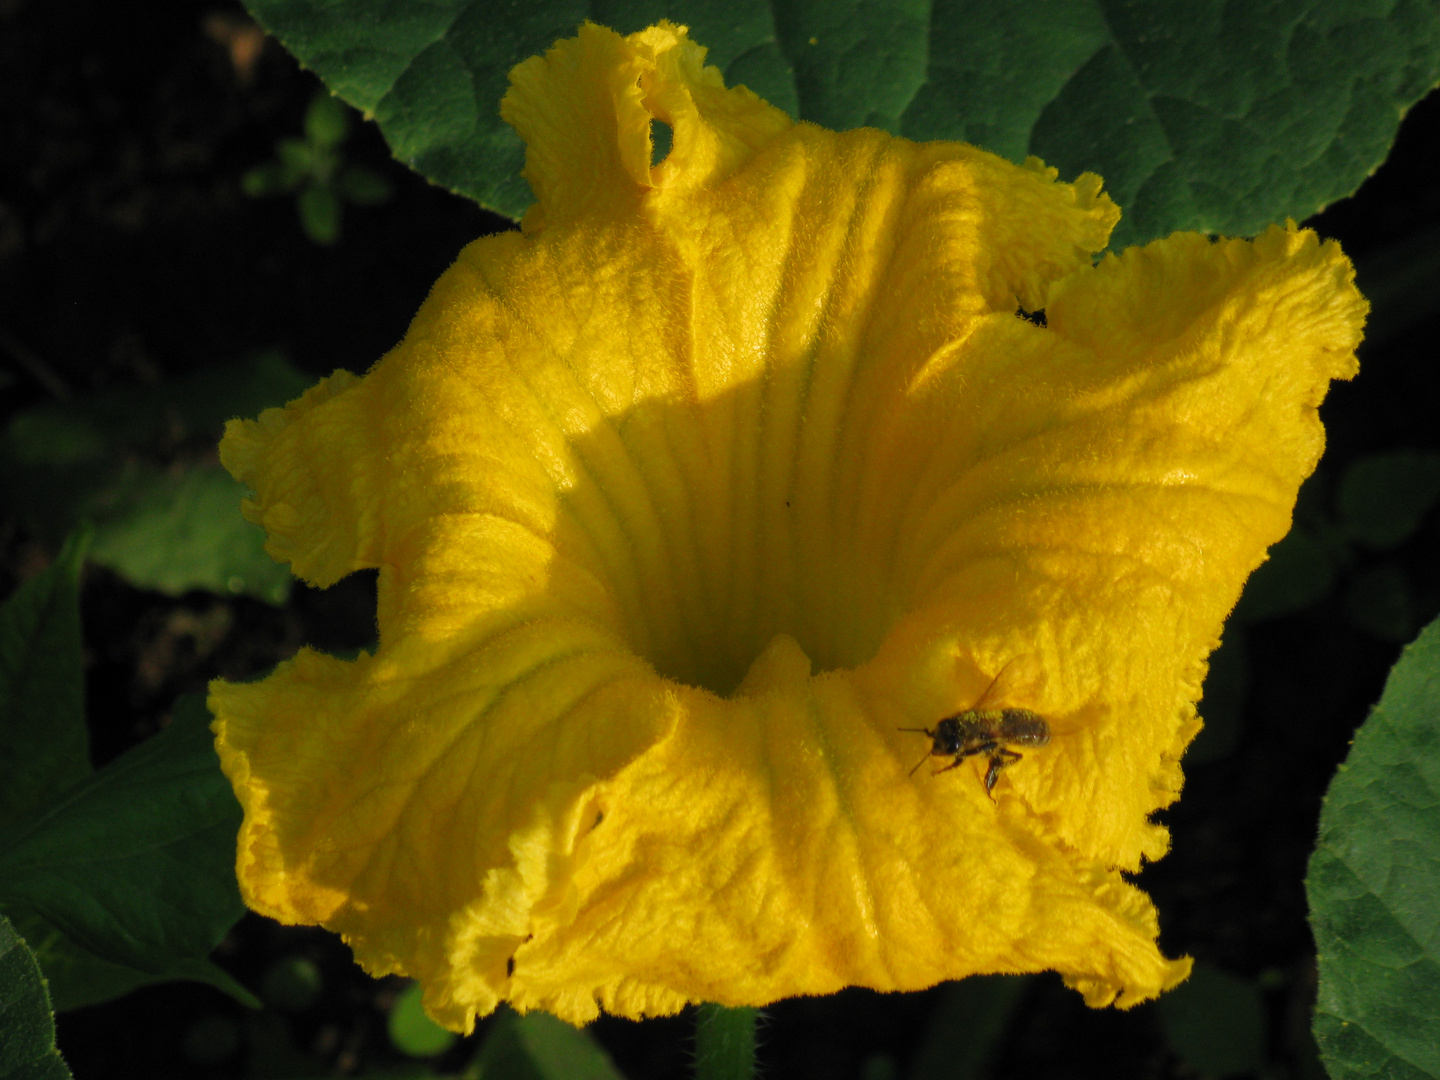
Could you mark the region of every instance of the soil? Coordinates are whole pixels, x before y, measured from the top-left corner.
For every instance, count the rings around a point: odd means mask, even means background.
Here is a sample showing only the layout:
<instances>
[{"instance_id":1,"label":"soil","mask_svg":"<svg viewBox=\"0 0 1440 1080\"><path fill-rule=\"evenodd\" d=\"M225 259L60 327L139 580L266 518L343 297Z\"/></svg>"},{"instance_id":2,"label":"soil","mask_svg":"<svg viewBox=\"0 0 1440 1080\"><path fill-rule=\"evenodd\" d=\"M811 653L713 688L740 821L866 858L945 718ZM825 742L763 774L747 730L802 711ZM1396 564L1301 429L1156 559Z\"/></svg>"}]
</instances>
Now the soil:
<instances>
[{"instance_id":1,"label":"soil","mask_svg":"<svg viewBox=\"0 0 1440 1080\"><path fill-rule=\"evenodd\" d=\"M300 229L292 199L246 197L239 177L272 156L277 139L297 135L318 82L272 42L260 40L240 5L216 0L0 0L0 420L36 402L179 375L272 347L317 377L339 366L361 369L396 343L433 282L469 240L510 225L395 164L373 125L358 125L344 153L390 178L396 195L382 206L347 209L338 244L320 247ZM1359 554L1329 597L1297 614L1250 623L1242 648L1249 670L1232 748L1188 769L1185 797L1162 817L1174 834L1171 854L1138 876L1162 913L1162 946L1247 980L1262 993L1267 1077L1320 1076L1306 1029L1316 975L1302 882L1325 788L1398 653L1403 633L1360 630L1345 585L1376 565L1397 569L1409 585L1403 622L1411 633L1440 612L1440 522L1432 511L1418 534L1398 552ZM384 1021L399 984L364 976L334 936L246 916L216 955L243 984L258 988L276 965L306 957L324 977L320 998L300 1009L252 1014L209 987L170 983L58 1017L60 1047L79 1080L138 1075L209 1078L358 1074L397 1066ZM373 640L374 580L360 574L323 593L300 586L285 609L202 592L170 599L89 567L82 599L94 757L100 765L161 727L177 695L201 690L211 677L251 677L307 642L331 650L358 648ZM989 1076L1023 1078L1193 1077L1155 1005L1095 1012L1051 975L1029 980L991 1047ZM1362 350L1363 377L1334 389L1323 410L1330 438L1322 485L1363 454L1395 448L1440 449L1433 290L1405 293L1383 310L1385 334ZM854 989L829 998L784 1001L766 1010L760 1058L771 1077L876 1079L904 1075L938 1010L957 1008L949 987L891 996ZM1408 115L1391 159L1357 194L1310 222L1358 261L1363 289L1406 241L1440 225L1440 100L1433 96ZM688 1075L692 1016L637 1023L603 1017L591 1030L632 1080ZM0 522L0 596L49 560L55 547L9 519ZM457 1069L486 1031L482 1029L435 1064Z\"/></svg>"}]
</instances>

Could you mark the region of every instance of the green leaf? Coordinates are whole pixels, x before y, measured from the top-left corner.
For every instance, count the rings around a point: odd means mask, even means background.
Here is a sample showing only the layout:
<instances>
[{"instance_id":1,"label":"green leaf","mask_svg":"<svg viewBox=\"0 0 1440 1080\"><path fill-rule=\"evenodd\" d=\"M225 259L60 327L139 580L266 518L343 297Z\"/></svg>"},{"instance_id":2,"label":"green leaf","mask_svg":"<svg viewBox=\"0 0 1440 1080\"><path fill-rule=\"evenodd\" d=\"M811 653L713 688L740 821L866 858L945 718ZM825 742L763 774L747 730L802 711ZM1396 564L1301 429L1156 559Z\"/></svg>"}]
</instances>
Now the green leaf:
<instances>
[{"instance_id":1,"label":"green leaf","mask_svg":"<svg viewBox=\"0 0 1440 1080\"><path fill-rule=\"evenodd\" d=\"M336 193L328 187L312 183L304 188L297 198L297 208L304 231L312 241L323 246L329 246L338 240L341 222L341 205Z\"/></svg>"},{"instance_id":2,"label":"green leaf","mask_svg":"<svg viewBox=\"0 0 1440 1080\"><path fill-rule=\"evenodd\" d=\"M314 171L317 148L307 141L293 137L279 140L276 144L277 157L288 183L295 184L312 175Z\"/></svg>"},{"instance_id":3,"label":"green leaf","mask_svg":"<svg viewBox=\"0 0 1440 1080\"><path fill-rule=\"evenodd\" d=\"M606 1053L584 1032L547 1013L535 1011L520 1016L503 1006L487 1037L471 1073L485 1080L623 1080Z\"/></svg>"},{"instance_id":4,"label":"green leaf","mask_svg":"<svg viewBox=\"0 0 1440 1080\"><path fill-rule=\"evenodd\" d=\"M89 775L91 769L84 706L84 686L79 607L79 574L89 540L88 530L72 535L50 568L25 582L0 609L0 829L19 820L29 811Z\"/></svg>"},{"instance_id":5,"label":"green leaf","mask_svg":"<svg viewBox=\"0 0 1440 1080\"><path fill-rule=\"evenodd\" d=\"M17 413L8 424L0 444L0 460L8 467L102 465L120 453L159 450L186 438L218 438L225 421L237 417L249 417L269 407L282 405L302 394L315 380L295 368L277 351L263 351L237 361L204 367L186 377L145 385L123 385L75 401L39 406ZM7 496L14 484L3 485Z\"/></svg>"},{"instance_id":6,"label":"green leaf","mask_svg":"<svg viewBox=\"0 0 1440 1080\"><path fill-rule=\"evenodd\" d=\"M929 34L932 13L930 0L892 0L888 3L832 2L825 0L803 0L791 3L770 5L779 39L779 53L791 62L801 118L838 130L867 126L899 133L906 112L927 81L927 66L932 52ZM701 45L709 44L696 25L691 33Z\"/></svg>"},{"instance_id":7,"label":"green leaf","mask_svg":"<svg viewBox=\"0 0 1440 1080\"><path fill-rule=\"evenodd\" d=\"M1277 0L1253 4L1160 0L1142 4L1057 0L1018 5L1006 0L791 0L543 0L500 8L483 0L434 0L423 5L365 0L248 0L250 12L338 94L378 121L396 156L425 177L518 219L532 198L520 175L524 147L497 115L510 67L573 33L586 17L627 34L664 17L686 24L731 85L742 83L792 115L840 130L868 123L917 139L964 139L1018 161L1036 153L1070 179L1085 169L1099 172L1126 214L1112 242L1116 248L1184 229L1247 235L1288 217L1303 218L1353 191L1386 155L1403 112L1440 80L1440 10L1425 0L1357 4L1343 0Z\"/></svg>"},{"instance_id":8,"label":"green leaf","mask_svg":"<svg viewBox=\"0 0 1440 1080\"><path fill-rule=\"evenodd\" d=\"M295 188L295 183L288 170L278 162L266 162L253 167L242 174L240 184L242 192L249 197L258 198L287 193Z\"/></svg>"},{"instance_id":9,"label":"green leaf","mask_svg":"<svg viewBox=\"0 0 1440 1080\"><path fill-rule=\"evenodd\" d=\"M1403 653L1390 676L1381 700L1357 734L1351 752L1329 788L1322 811L1319 838L1306 881L1312 927L1317 946L1320 979L1314 1029L1326 1066L1335 1080L1366 1077L1440 1077L1440 895L1440 687L1440 624L1437 620Z\"/></svg>"},{"instance_id":10,"label":"green leaf","mask_svg":"<svg viewBox=\"0 0 1440 1080\"><path fill-rule=\"evenodd\" d=\"M7 919L0 915L0 1080L66 1080L72 1076L56 1048L54 1023L44 983L34 956Z\"/></svg>"},{"instance_id":11,"label":"green leaf","mask_svg":"<svg viewBox=\"0 0 1440 1080\"><path fill-rule=\"evenodd\" d=\"M37 407L14 416L0 439L0 500L40 536L60 536L83 520L93 521L98 528L92 560L112 568L137 584L175 594L197 588L243 593L274 603L284 603L292 580L288 571L263 553L264 530L244 520L238 508L245 491L211 460L178 459L164 470L153 461L179 439L203 440L212 446L225 420L280 405L302 394L311 380L275 353L261 353L239 362L206 368L186 378L152 385L122 387L75 402Z\"/></svg>"},{"instance_id":12,"label":"green leaf","mask_svg":"<svg viewBox=\"0 0 1440 1080\"><path fill-rule=\"evenodd\" d=\"M161 981L161 976L104 961L75 945L54 927L32 911L7 905L4 915L9 918L31 947L46 981L54 1011L60 1012L116 998L144 985Z\"/></svg>"},{"instance_id":13,"label":"green leaf","mask_svg":"<svg viewBox=\"0 0 1440 1080\"><path fill-rule=\"evenodd\" d=\"M1157 1010L1171 1046L1191 1068L1202 1075L1219 1076L1259 1070L1265 1063L1265 1015L1264 1002L1258 986L1252 981L1236 977L1203 963L1196 963L1189 979L1158 999Z\"/></svg>"},{"instance_id":14,"label":"green leaf","mask_svg":"<svg viewBox=\"0 0 1440 1080\"><path fill-rule=\"evenodd\" d=\"M418 1058L434 1056L450 1048L458 1039L457 1035L435 1023L424 1011L422 1005L422 991L420 985L412 982L400 992L390 1010L387 1019L387 1030L392 1045L403 1054Z\"/></svg>"},{"instance_id":15,"label":"green leaf","mask_svg":"<svg viewBox=\"0 0 1440 1080\"><path fill-rule=\"evenodd\" d=\"M1360 4L1339 0L1228 4L1171 0L1147 4L1056 4L1066 14L1084 10L1103 26L1104 40L1059 89L1035 119L1029 149L1068 176L1085 169L1098 172L1126 214L1112 239L1113 248L1138 243L1180 228L1246 236L1286 217L1303 218L1354 191L1388 153L1401 115L1440 80L1440 9L1419 0ZM1046 19L1045 12L1011 5L1010 22Z\"/></svg>"},{"instance_id":16,"label":"green leaf","mask_svg":"<svg viewBox=\"0 0 1440 1080\"><path fill-rule=\"evenodd\" d=\"M137 469L121 504L97 523L91 561L109 567L134 584L175 596L193 589L252 596L277 605L284 603L293 579L288 569L266 555L264 529L244 518L239 507L248 491L217 464L198 464L182 470Z\"/></svg>"},{"instance_id":17,"label":"green leaf","mask_svg":"<svg viewBox=\"0 0 1440 1080\"><path fill-rule=\"evenodd\" d=\"M219 431L227 420L239 417L251 417L267 408L284 405L304 393L314 383L314 378L291 365L278 350L263 350L237 361L207 366L184 378L146 388L145 396L163 411L166 423L178 422L187 434L205 434Z\"/></svg>"},{"instance_id":18,"label":"green leaf","mask_svg":"<svg viewBox=\"0 0 1440 1080\"><path fill-rule=\"evenodd\" d=\"M190 981L208 984L250 1008L261 1008L259 999L218 966L204 958L187 959L165 973L147 972L101 959L73 942L37 914L24 908L9 907L4 913L31 946L47 983L53 1008L58 1013L115 999L143 986L172 981Z\"/></svg>"},{"instance_id":19,"label":"green leaf","mask_svg":"<svg viewBox=\"0 0 1440 1080\"><path fill-rule=\"evenodd\" d=\"M1402 450L1364 456L1353 463L1342 476L1336 495L1337 508L1343 528L1351 538L1372 548L1385 549L1397 547L1411 537L1425 516L1440 499L1440 453Z\"/></svg>"},{"instance_id":20,"label":"green leaf","mask_svg":"<svg viewBox=\"0 0 1440 1080\"><path fill-rule=\"evenodd\" d=\"M24 584L0 611L0 826L22 831L65 792L91 775L83 702L83 678L78 601L78 576L89 533L74 535L51 567ZM210 983L243 1003L258 1006L258 1001L225 972L202 958L187 958L162 974L105 961L72 941L33 910L10 903L4 912L32 948L47 982L55 1010L62 1011L108 1000L147 984L178 978Z\"/></svg>"},{"instance_id":21,"label":"green leaf","mask_svg":"<svg viewBox=\"0 0 1440 1080\"><path fill-rule=\"evenodd\" d=\"M668 157L673 145L673 130L670 125L660 120L656 119L650 122L650 134L652 151L651 160L651 167L658 165Z\"/></svg>"},{"instance_id":22,"label":"green leaf","mask_svg":"<svg viewBox=\"0 0 1440 1080\"><path fill-rule=\"evenodd\" d=\"M158 974L167 974L183 961L206 956L243 912L234 873L235 841L242 813L217 761L203 700L194 695L178 702L170 726L97 772L67 794L0 835L0 899L32 908L76 943L103 959Z\"/></svg>"},{"instance_id":23,"label":"green leaf","mask_svg":"<svg viewBox=\"0 0 1440 1080\"><path fill-rule=\"evenodd\" d=\"M345 104L328 93L320 92L313 97L307 111L304 124L306 137L314 145L324 148L332 148L341 144L347 136L349 127L349 117Z\"/></svg>"}]
</instances>

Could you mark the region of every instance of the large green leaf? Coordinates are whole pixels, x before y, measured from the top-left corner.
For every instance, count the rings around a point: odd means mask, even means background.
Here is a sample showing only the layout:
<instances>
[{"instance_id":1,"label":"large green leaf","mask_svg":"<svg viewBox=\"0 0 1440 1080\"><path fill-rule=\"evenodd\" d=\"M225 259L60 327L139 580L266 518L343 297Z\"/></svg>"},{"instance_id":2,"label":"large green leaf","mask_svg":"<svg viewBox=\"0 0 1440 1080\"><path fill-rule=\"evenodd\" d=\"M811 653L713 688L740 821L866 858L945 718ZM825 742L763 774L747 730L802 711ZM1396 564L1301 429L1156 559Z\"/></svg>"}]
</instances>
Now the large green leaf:
<instances>
[{"instance_id":1,"label":"large green leaf","mask_svg":"<svg viewBox=\"0 0 1440 1080\"><path fill-rule=\"evenodd\" d=\"M24 584L0 610L0 827L21 830L91 774L84 712L78 578L89 534L74 535L51 567ZM100 958L74 942L37 913L11 900L1 910L28 944L45 977L54 1009L61 1011L108 1000L143 985L177 979L205 982L256 1008L260 1002L220 968L199 956L186 957L164 972L144 971Z\"/></svg>"},{"instance_id":2,"label":"large green leaf","mask_svg":"<svg viewBox=\"0 0 1440 1080\"><path fill-rule=\"evenodd\" d=\"M1386 155L1403 111L1440 81L1440 10L1428 0L1263 0L1240 4L1209 0L1037 0L792 0L546 0L504 6L481 0L247 0L256 17L335 91L378 121L398 158L428 178L515 218L532 199L519 175L524 148L497 114L509 67L569 35L587 18L628 34L664 17L687 24L731 85L741 82L791 114L838 130L870 124L917 139L963 139L1016 160L1037 153L1069 179L1085 169L1099 172L1126 213L1113 241L1117 247L1184 229L1247 235L1288 216L1303 218L1354 190Z\"/></svg>"},{"instance_id":3,"label":"large green leaf","mask_svg":"<svg viewBox=\"0 0 1440 1080\"><path fill-rule=\"evenodd\" d=\"M169 981L204 982L250 1008L262 1008L262 1001L216 964L204 958L188 958L163 973L150 972L105 960L79 946L33 911L10 904L4 912L31 948L45 978L52 1007L58 1013L112 1000L141 987Z\"/></svg>"},{"instance_id":4,"label":"large green leaf","mask_svg":"<svg viewBox=\"0 0 1440 1080\"><path fill-rule=\"evenodd\" d=\"M89 538L87 532L73 535L50 568L24 583L0 609L0 828L10 825L43 801L85 778L91 771L84 708L84 688L79 609L79 572Z\"/></svg>"},{"instance_id":5,"label":"large green leaf","mask_svg":"<svg viewBox=\"0 0 1440 1080\"><path fill-rule=\"evenodd\" d=\"M1320 981L1314 1028L1325 1062L1335 1080L1365 1077L1440 1078L1440 843L1440 624L1437 620L1407 648L1391 674L1380 702L1357 734L1351 751L1328 791L1306 883L1319 959Z\"/></svg>"},{"instance_id":6,"label":"large green leaf","mask_svg":"<svg viewBox=\"0 0 1440 1080\"><path fill-rule=\"evenodd\" d=\"M178 704L172 724L0 836L0 900L29 907L79 945L103 959L158 974L167 974L185 961L207 955L243 912L233 867L241 811L218 765L203 701L193 696Z\"/></svg>"},{"instance_id":7,"label":"large green leaf","mask_svg":"<svg viewBox=\"0 0 1440 1080\"><path fill-rule=\"evenodd\" d=\"M56 1048L54 1023L43 980L33 955L7 919L0 915L0 1080L68 1080L71 1076Z\"/></svg>"}]
</instances>

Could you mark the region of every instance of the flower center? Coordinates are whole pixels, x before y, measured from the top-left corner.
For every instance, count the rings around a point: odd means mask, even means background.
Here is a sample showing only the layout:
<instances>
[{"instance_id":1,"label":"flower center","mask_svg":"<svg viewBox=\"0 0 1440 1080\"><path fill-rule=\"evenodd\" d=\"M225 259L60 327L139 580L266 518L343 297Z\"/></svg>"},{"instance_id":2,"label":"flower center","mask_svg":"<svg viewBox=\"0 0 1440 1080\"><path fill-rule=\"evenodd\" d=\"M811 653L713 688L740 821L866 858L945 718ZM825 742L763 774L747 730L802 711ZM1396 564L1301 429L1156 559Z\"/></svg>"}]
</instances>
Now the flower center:
<instances>
[{"instance_id":1,"label":"flower center","mask_svg":"<svg viewBox=\"0 0 1440 1080\"><path fill-rule=\"evenodd\" d=\"M605 586L611 605L608 622L625 643L666 677L723 695L730 693L777 633L792 635L818 670L857 666L872 656L898 613L890 566L898 538L894 524L867 514L855 464L846 472L843 455L807 453L804 424L777 425L760 386L751 384L704 402L651 399L571 443L583 467L563 500L556 545Z\"/></svg>"}]
</instances>

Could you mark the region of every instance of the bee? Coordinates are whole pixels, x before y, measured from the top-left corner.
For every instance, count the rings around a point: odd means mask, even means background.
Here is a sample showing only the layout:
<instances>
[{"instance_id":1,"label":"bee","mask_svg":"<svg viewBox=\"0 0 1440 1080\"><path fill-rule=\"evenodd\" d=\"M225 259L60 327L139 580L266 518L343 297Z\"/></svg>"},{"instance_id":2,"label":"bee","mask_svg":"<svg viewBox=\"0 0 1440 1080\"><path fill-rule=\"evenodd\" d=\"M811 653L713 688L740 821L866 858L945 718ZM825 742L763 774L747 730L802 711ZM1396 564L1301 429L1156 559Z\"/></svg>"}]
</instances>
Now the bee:
<instances>
[{"instance_id":1,"label":"bee","mask_svg":"<svg viewBox=\"0 0 1440 1080\"><path fill-rule=\"evenodd\" d=\"M935 771L934 775L956 768L969 756L988 755L989 761L984 780L985 791L994 800L993 790L1002 769L1022 759L1023 755L1007 746L1041 747L1049 743L1051 735L1047 720L1030 710L1021 708L986 709L986 704L1004 672L1002 668L980 699L970 708L940 720L934 728L902 728L898 730L923 734L932 739L933 746L910 771L910 776L931 756L953 756L954 762Z\"/></svg>"}]
</instances>

